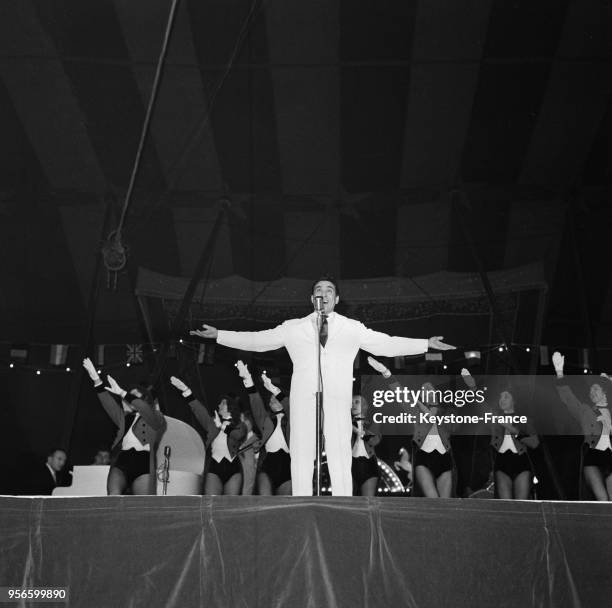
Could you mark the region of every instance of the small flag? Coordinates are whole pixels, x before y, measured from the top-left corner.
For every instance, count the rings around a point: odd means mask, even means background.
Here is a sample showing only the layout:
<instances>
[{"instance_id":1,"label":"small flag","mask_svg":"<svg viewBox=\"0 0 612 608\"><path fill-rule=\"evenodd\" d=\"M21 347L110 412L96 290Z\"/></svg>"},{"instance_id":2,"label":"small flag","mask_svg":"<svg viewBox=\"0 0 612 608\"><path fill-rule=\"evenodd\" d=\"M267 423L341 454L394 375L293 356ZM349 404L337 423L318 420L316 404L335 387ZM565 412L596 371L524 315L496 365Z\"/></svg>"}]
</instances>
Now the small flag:
<instances>
[{"instance_id":1,"label":"small flag","mask_svg":"<svg viewBox=\"0 0 612 608\"><path fill-rule=\"evenodd\" d=\"M142 344L129 344L125 346L127 347L126 356L126 362L132 364L143 364L143 348Z\"/></svg>"},{"instance_id":2,"label":"small flag","mask_svg":"<svg viewBox=\"0 0 612 608\"><path fill-rule=\"evenodd\" d=\"M406 365L405 358L404 356L398 356L394 357L394 364L396 369L405 369Z\"/></svg>"},{"instance_id":3,"label":"small flag","mask_svg":"<svg viewBox=\"0 0 612 608\"><path fill-rule=\"evenodd\" d=\"M199 346L198 350L197 363L201 365L202 364L204 363L205 355L205 343L200 343Z\"/></svg>"},{"instance_id":4,"label":"small flag","mask_svg":"<svg viewBox=\"0 0 612 608\"><path fill-rule=\"evenodd\" d=\"M98 345L96 351L96 365L101 367L104 366L105 362L105 345Z\"/></svg>"},{"instance_id":5,"label":"small flag","mask_svg":"<svg viewBox=\"0 0 612 608\"><path fill-rule=\"evenodd\" d=\"M540 365L543 366L548 366L550 363L548 346L544 345L540 346Z\"/></svg>"},{"instance_id":6,"label":"small flag","mask_svg":"<svg viewBox=\"0 0 612 608\"><path fill-rule=\"evenodd\" d=\"M26 363L28 358L29 351L28 350L28 346L24 345L12 345L10 349L10 359L15 362L22 363Z\"/></svg>"},{"instance_id":7,"label":"small flag","mask_svg":"<svg viewBox=\"0 0 612 608\"><path fill-rule=\"evenodd\" d=\"M591 369L590 368L589 353L589 349L587 348L583 348L582 350L581 348L582 360L582 365L585 370Z\"/></svg>"},{"instance_id":8,"label":"small flag","mask_svg":"<svg viewBox=\"0 0 612 608\"><path fill-rule=\"evenodd\" d=\"M50 358L50 364L54 366L65 366L67 358L68 350L68 345L59 344L51 345Z\"/></svg>"},{"instance_id":9,"label":"small flag","mask_svg":"<svg viewBox=\"0 0 612 608\"><path fill-rule=\"evenodd\" d=\"M426 353L425 356L425 360L428 361L442 361L442 353Z\"/></svg>"},{"instance_id":10,"label":"small flag","mask_svg":"<svg viewBox=\"0 0 612 608\"><path fill-rule=\"evenodd\" d=\"M480 360L481 358L481 352L476 350L473 350L469 351L465 351L464 354L466 360Z\"/></svg>"}]
</instances>

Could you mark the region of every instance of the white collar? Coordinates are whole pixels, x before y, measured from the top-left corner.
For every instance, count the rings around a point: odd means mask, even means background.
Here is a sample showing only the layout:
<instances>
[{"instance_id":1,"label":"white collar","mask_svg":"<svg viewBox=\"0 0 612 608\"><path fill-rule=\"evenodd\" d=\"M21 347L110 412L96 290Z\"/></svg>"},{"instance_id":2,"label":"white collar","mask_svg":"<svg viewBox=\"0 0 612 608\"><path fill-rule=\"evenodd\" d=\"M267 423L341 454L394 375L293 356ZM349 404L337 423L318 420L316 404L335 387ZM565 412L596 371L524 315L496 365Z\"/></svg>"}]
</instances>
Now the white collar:
<instances>
[{"instance_id":1,"label":"white collar","mask_svg":"<svg viewBox=\"0 0 612 608\"><path fill-rule=\"evenodd\" d=\"M333 323L335 318L338 314L334 311L332 311L327 317L328 323ZM316 311L313 311L309 316L313 318L316 322L317 316L318 316Z\"/></svg>"}]
</instances>

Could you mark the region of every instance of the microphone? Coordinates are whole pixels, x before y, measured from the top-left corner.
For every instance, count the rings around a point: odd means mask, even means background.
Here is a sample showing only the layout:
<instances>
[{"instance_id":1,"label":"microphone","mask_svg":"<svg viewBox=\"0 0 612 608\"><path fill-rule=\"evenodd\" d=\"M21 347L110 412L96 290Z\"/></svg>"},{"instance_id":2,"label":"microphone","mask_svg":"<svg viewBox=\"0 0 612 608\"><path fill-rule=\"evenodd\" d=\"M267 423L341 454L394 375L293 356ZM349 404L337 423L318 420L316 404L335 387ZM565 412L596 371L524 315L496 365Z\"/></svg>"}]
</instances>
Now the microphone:
<instances>
[{"instance_id":1,"label":"microphone","mask_svg":"<svg viewBox=\"0 0 612 608\"><path fill-rule=\"evenodd\" d=\"M315 296L314 301L315 305L315 309L317 313L322 313L324 309L323 298L322 296Z\"/></svg>"},{"instance_id":2,"label":"microphone","mask_svg":"<svg viewBox=\"0 0 612 608\"><path fill-rule=\"evenodd\" d=\"M165 458L169 458L171 454L171 447L167 445L167 446L164 447L164 456Z\"/></svg>"}]
</instances>

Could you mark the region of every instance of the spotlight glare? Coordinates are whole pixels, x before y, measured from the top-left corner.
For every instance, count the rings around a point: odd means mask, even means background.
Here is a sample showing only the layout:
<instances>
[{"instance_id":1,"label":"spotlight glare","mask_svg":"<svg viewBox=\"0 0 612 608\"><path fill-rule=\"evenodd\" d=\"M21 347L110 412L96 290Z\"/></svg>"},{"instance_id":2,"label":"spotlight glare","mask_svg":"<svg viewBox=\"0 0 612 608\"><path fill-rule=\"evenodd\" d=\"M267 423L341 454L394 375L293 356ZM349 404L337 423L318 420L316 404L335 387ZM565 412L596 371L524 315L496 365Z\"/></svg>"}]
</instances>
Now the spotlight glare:
<instances>
[{"instance_id":1,"label":"spotlight glare","mask_svg":"<svg viewBox=\"0 0 612 608\"><path fill-rule=\"evenodd\" d=\"M9 368L12 368L10 369L14 368L14 363L10 363L9 366Z\"/></svg>"},{"instance_id":2,"label":"spotlight glare","mask_svg":"<svg viewBox=\"0 0 612 608\"><path fill-rule=\"evenodd\" d=\"M41 375L41 371L39 370L37 370L36 373L37 375Z\"/></svg>"},{"instance_id":3,"label":"spotlight glare","mask_svg":"<svg viewBox=\"0 0 612 608\"><path fill-rule=\"evenodd\" d=\"M70 367L66 367L66 372L70 372L71 370L71 368Z\"/></svg>"}]
</instances>

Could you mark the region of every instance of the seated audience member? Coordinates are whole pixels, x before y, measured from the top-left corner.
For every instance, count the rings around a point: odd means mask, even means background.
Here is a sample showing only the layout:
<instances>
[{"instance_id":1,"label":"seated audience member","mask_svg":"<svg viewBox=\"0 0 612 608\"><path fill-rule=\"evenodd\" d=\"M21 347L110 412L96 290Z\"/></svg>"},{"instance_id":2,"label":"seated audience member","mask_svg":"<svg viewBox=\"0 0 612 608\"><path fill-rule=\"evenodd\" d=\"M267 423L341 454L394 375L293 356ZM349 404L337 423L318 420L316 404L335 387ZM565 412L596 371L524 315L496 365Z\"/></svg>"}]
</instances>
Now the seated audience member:
<instances>
[{"instance_id":1,"label":"seated audience member","mask_svg":"<svg viewBox=\"0 0 612 608\"><path fill-rule=\"evenodd\" d=\"M55 487L61 485L59 476L65 465L67 457L65 450L53 448L48 454L45 463L40 465L35 468L29 480L28 487L29 493L35 495L51 495Z\"/></svg>"},{"instance_id":2,"label":"seated audience member","mask_svg":"<svg viewBox=\"0 0 612 608\"><path fill-rule=\"evenodd\" d=\"M96 454L94 458L93 465L110 465L110 451L105 449L100 449Z\"/></svg>"}]
</instances>

